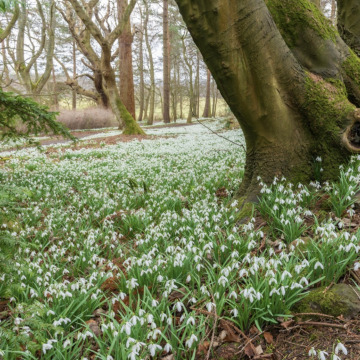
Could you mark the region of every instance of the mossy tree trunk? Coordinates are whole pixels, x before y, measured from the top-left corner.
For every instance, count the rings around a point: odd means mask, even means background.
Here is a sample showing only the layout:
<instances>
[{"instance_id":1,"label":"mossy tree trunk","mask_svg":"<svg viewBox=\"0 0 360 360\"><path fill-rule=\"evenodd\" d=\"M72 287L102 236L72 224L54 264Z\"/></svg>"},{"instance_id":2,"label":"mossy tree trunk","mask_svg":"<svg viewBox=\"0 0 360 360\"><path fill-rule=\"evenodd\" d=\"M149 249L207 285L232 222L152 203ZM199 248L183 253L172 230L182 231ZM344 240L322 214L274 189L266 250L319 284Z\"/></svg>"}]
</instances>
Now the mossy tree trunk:
<instances>
[{"instance_id":1,"label":"mossy tree trunk","mask_svg":"<svg viewBox=\"0 0 360 360\"><path fill-rule=\"evenodd\" d=\"M351 49L352 48L357 55L360 56L360 2L357 0L338 0L338 29L341 36Z\"/></svg>"},{"instance_id":2,"label":"mossy tree trunk","mask_svg":"<svg viewBox=\"0 0 360 360\"><path fill-rule=\"evenodd\" d=\"M123 134L144 134L144 132L136 121L126 108L121 100L116 81L115 72L112 66L113 55L111 51L114 43L119 37L124 30L129 19L131 13L136 3L136 0L130 0L130 2L123 14L122 20L116 25L112 32L103 34L102 27L95 24L91 17L82 4L85 4L76 0L68 0L71 4L74 10L88 31L101 48L101 59L100 66L102 78L104 81L106 94L113 112L119 124L119 128L123 129ZM91 0L86 6L92 8L97 4L97 0Z\"/></svg>"},{"instance_id":3,"label":"mossy tree trunk","mask_svg":"<svg viewBox=\"0 0 360 360\"><path fill-rule=\"evenodd\" d=\"M357 133L360 129L360 113L358 101L360 62L340 37L337 31L323 15L315 4L308 0L245 0L239 1L217 0L176 0L188 28L216 82L220 91L241 125L247 143L247 153L244 179L239 191L239 196L244 196L249 200L256 200L258 192L258 177L269 183L277 176L283 176L294 182L306 182L313 179L313 161L318 156L322 157L323 179L333 179L337 177L340 164L345 163L353 152L360 152Z\"/></svg>"}]
</instances>

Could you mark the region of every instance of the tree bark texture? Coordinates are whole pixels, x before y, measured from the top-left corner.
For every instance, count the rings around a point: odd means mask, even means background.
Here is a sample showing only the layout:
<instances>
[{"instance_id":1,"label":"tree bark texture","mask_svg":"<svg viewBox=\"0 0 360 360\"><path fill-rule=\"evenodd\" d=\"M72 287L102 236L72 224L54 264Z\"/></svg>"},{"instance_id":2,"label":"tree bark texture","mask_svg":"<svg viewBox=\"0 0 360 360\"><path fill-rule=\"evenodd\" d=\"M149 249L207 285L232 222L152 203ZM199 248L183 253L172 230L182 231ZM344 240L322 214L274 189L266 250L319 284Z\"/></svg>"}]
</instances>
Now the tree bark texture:
<instances>
[{"instance_id":1,"label":"tree bark texture","mask_svg":"<svg viewBox=\"0 0 360 360\"><path fill-rule=\"evenodd\" d=\"M134 118L129 112L121 100L118 88L117 88L115 72L112 66L113 55L111 51L114 44L124 30L137 0L131 0L125 11L121 20L112 31L107 33L104 35L100 26L96 25L92 19L92 17L84 6L77 0L68 0L71 4L74 10L86 28L88 32L98 44L101 49L101 54L100 67L102 79L104 82L105 88L104 88L112 110L119 124L119 128L122 128L124 134L144 134L144 132ZM86 51L92 51L92 47L86 47ZM91 9L91 2L87 4Z\"/></svg>"},{"instance_id":2,"label":"tree bark texture","mask_svg":"<svg viewBox=\"0 0 360 360\"><path fill-rule=\"evenodd\" d=\"M360 57L360 1L356 0L338 0L338 29L341 36L351 49Z\"/></svg>"},{"instance_id":3,"label":"tree bark texture","mask_svg":"<svg viewBox=\"0 0 360 360\"><path fill-rule=\"evenodd\" d=\"M207 70L207 81L206 92L206 96L205 105L203 113L203 117L207 118L210 117L210 106L211 108L210 101L210 92L211 74L210 70Z\"/></svg>"},{"instance_id":4,"label":"tree bark texture","mask_svg":"<svg viewBox=\"0 0 360 360\"><path fill-rule=\"evenodd\" d=\"M148 102L149 100L149 113L147 119L147 124L152 125L154 121L155 103L155 93L156 89L155 78L155 73L154 62L150 42L148 30L149 10L150 12L148 1L144 0L145 10L144 30L146 47L147 49L149 62L150 82L149 97Z\"/></svg>"},{"instance_id":5,"label":"tree bark texture","mask_svg":"<svg viewBox=\"0 0 360 360\"><path fill-rule=\"evenodd\" d=\"M360 128L360 110L356 109L360 62L351 52L327 19L323 16L317 6L308 0L245 0L239 1L217 0L176 0L185 22L207 65L214 77L221 93L241 125L247 146L245 174L238 194L251 201L257 198L259 177L269 184L275 176L284 176L294 182L306 182L313 179L313 161L318 155L323 158L324 179L334 179L338 177L339 165L347 161L352 153L360 151L360 144L355 136Z\"/></svg>"},{"instance_id":6,"label":"tree bark texture","mask_svg":"<svg viewBox=\"0 0 360 360\"><path fill-rule=\"evenodd\" d=\"M132 35L131 27L130 18L124 28L119 38L119 61L120 93L120 97L123 103L127 109L134 119L136 118L135 113L135 104L134 85L133 74L132 51L133 33ZM124 15L124 13L128 5L128 0L117 0L118 8L118 17L120 22Z\"/></svg>"},{"instance_id":7,"label":"tree bark texture","mask_svg":"<svg viewBox=\"0 0 360 360\"><path fill-rule=\"evenodd\" d=\"M168 6L168 0L163 0L163 117L165 123L170 123L170 46L169 29Z\"/></svg>"}]
</instances>

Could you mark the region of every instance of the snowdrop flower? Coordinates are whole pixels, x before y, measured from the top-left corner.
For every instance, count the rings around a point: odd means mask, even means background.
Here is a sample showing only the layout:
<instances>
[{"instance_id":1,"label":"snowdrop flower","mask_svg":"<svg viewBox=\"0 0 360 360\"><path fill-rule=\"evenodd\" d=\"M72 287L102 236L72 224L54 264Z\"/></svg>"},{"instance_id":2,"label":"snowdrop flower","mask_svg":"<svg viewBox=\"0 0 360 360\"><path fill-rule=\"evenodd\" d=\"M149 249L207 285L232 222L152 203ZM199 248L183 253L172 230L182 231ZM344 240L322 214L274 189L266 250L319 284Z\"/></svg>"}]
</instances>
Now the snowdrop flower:
<instances>
[{"instance_id":1,"label":"snowdrop flower","mask_svg":"<svg viewBox=\"0 0 360 360\"><path fill-rule=\"evenodd\" d=\"M221 276L218 280L218 284L224 287L225 287L228 282L228 280L225 276Z\"/></svg>"},{"instance_id":2,"label":"snowdrop flower","mask_svg":"<svg viewBox=\"0 0 360 360\"><path fill-rule=\"evenodd\" d=\"M328 353L324 351L319 351L318 357L319 355L319 360L326 360L326 355L327 357Z\"/></svg>"},{"instance_id":3,"label":"snowdrop flower","mask_svg":"<svg viewBox=\"0 0 360 360\"><path fill-rule=\"evenodd\" d=\"M168 343L164 346L164 350L167 354L168 353L172 350L172 346Z\"/></svg>"},{"instance_id":4,"label":"snowdrop flower","mask_svg":"<svg viewBox=\"0 0 360 360\"><path fill-rule=\"evenodd\" d=\"M309 351L308 355L310 356L308 357L315 356L316 356L316 351L314 347L312 347Z\"/></svg>"},{"instance_id":5,"label":"snowdrop flower","mask_svg":"<svg viewBox=\"0 0 360 360\"><path fill-rule=\"evenodd\" d=\"M216 310L216 305L214 303L210 302L206 304L207 311L210 312L211 312L214 307Z\"/></svg>"},{"instance_id":6,"label":"snowdrop flower","mask_svg":"<svg viewBox=\"0 0 360 360\"><path fill-rule=\"evenodd\" d=\"M236 292L234 291L232 291L229 295L230 300L232 298L234 298L236 301L237 297L238 297Z\"/></svg>"},{"instance_id":7,"label":"snowdrop flower","mask_svg":"<svg viewBox=\"0 0 360 360\"><path fill-rule=\"evenodd\" d=\"M179 301L175 303L173 307L175 309L176 309L177 312L182 312L183 308L183 306L184 306L182 302Z\"/></svg>"},{"instance_id":8,"label":"snowdrop flower","mask_svg":"<svg viewBox=\"0 0 360 360\"><path fill-rule=\"evenodd\" d=\"M324 267L321 262L317 261L314 267L315 271L319 266L321 269L324 269Z\"/></svg>"},{"instance_id":9,"label":"snowdrop flower","mask_svg":"<svg viewBox=\"0 0 360 360\"><path fill-rule=\"evenodd\" d=\"M281 277L281 279L283 282L286 277L287 276L291 278L292 278L292 276L289 272L285 270L282 274Z\"/></svg>"},{"instance_id":10,"label":"snowdrop flower","mask_svg":"<svg viewBox=\"0 0 360 360\"><path fill-rule=\"evenodd\" d=\"M110 355L108 355L106 359L107 360L114 360L114 358Z\"/></svg>"},{"instance_id":11,"label":"snowdrop flower","mask_svg":"<svg viewBox=\"0 0 360 360\"><path fill-rule=\"evenodd\" d=\"M349 354L348 353L348 352L345 346L340 342L339 342L335 348L335 354L337 355L341 352L345 355Z\"/></svg>"},{"instance_id":12,"label":"snowdrop flower","mask_svg":"<svg viewBox=\"0 0 360 360\"><path fill-rule=\"evenodd\" d=\"M136 343L136 340L130 337L127 339L126 345L126 349L127 347L128 349L131 344L132 343Z\"/></svg>"},{"instance_id":13,"label":"snowdrop flower","mask_svg":"<svg viewBox=\"0 0 360 360\"><path fill-rule=\"evenodd\" d=\"M360 268L360 262L356 262L354 265L354 271L358 271Z\"/></svg>"},{"instance_id":14,"label":"snowdrop flower","mask_svg":"<svg viewBox=\"0 0 360 360\"><path fill-rule=\"evenodd\" d=\"M131 289L133 289L137 287L138 285L139 287L138 281L137 283L137 279L133 278L131 280L127 280L127 282L126 282L128 287Z\"/></svg>"},{"instance_id":15,"label":"snowdrop flower","mask_svg":"<svg viewBox=\"0 0 360 360\"><path fill-rule=\"evenodd\" d=\"M64 349L70 345L71 343L69 339L68 338L65 342L64 340L63 347Z\"/></svg>"},{"instance_id":16,"label":"snowdrop flower","mask_svg":"<svg viewBox=\"0 0 360 360\"><path fill-rule=\"evenodd\" d=\"M192 334L188 340L186 340L185 345L189 348L191 348L194 342L198 341L198 337L197 339L196 335Z\"/></svg>"},{"instance_id":17,"label":"snowdrop flower","mask_svg":"<svg viewBox=\"0 0 360 360\"><path fill-rule=\"evenodd\" d=\"M238 315L238 310L235 308L230 311L230 313L234 316L232 317L237 317Z\"/></svg>"},{"instance_id":18,"label":"snowdrop flower","mask_svg":"<svg viewBox=\"0 0 360 360\"><path fill-rule=\"evenodd\" d=\"M153 358L155 355L157 350L162 350L162 347L160 345L156 344L151 344L148 346L149 352L150 350L150 354Z\"/></svg>"},{"instance_id":19,"label":"snowdrop flower","mask_svg":"<svg viewBox=\"0 0 360 360\"><path fill-rule=\"evenodd\" d=\"M187 325L189 325L190 322L193 326L195 325L195 321L194 317L190 316L187 321L186 324Z\"/></svg>"}]
</instances>

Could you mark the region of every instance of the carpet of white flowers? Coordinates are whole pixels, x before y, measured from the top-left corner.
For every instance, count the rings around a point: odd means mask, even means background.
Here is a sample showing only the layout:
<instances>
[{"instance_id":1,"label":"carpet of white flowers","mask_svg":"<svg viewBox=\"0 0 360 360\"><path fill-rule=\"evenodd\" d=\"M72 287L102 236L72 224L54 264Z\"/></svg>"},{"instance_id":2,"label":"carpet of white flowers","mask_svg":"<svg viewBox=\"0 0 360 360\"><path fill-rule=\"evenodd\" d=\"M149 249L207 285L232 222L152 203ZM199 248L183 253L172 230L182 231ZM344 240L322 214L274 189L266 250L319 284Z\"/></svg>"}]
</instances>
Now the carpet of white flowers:
<instances>
[{"instance_id":1,"label":"carpet of white flowers","mask_svg":"<svg viewBox=\"0 0 360 360\"><path fill-rule=\"evenodd\" d=\"M277 178L271 187L263 185L263 198L257 210L268 223L258 227L254 218L244 225L239 222L237 203L232 197L241 182L246 155L241 147L215 135L200 125L188 127L148 130L151 134L175 136L74 150L67 146L47 154L34 149L25 149L11 154L0 168L0 184L12 198L1 204L1 210L10 219L2 225L1 233L18 242L15 259L0 277L0 298L9 298L10 315L2 318L0 324L0 358L9 359L160 359L172 354L172 359L196 359L199 345L212 338L212 329L220 317L246 333L252 325L261 328L289 315L291 307L306 295L306 291L315 284L327 285L340 279L349 268L359 268L359 233L352 232L339 220L319 219L310 211L320 185L294 187ZM321 190L328 193L328 202L339 218L343 212L351 219L353 199L359 183L358 160L354 159L350 167L342 170L341 181L335 184L325 184ZM239 130L221 132L222 136L240 143L244 141ZM312 239L307 236L309 219L312 219ZM315 165L321 167L320 157Z\"/></svg>"}]
</instances>

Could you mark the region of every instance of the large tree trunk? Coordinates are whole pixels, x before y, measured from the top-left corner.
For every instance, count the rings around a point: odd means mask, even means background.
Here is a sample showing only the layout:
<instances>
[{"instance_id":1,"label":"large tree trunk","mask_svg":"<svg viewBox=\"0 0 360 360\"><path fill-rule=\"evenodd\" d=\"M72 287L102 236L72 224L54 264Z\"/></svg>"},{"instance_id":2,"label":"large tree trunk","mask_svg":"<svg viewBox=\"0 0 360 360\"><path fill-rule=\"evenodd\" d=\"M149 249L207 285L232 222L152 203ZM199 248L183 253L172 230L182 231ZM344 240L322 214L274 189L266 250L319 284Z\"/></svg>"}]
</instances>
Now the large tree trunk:
<instances>
[{"instance_id":1,"label":"large tree trunk","mask_svg":"<svg viewBox=\"0 0 360 360\"><path fill-rule=\"evenodd\" d=\"M131 30L131 24L129 19L124 28L119 38L119 45L120 63L119 67L120 87L120 97L123 103L127 109L134 119L136 118L135 113L135 103L134 86L133 75L132 52L132 48L133 36ZM118 0L118 17L120 22L124 15L124 13L128 5L128 0Z\"/></svg>"},{"instance_id":2,"label":"large tree trunk","mask_svg":"<svg viewBox=\"0 0 360 360\"><path fill-rule=\"evenodd\" d=\"M347 89L352 92L352 98L356 99L355 87L360 68L360 60L352 56L348 48L316 6L307 0L296 1L288 0L256 0L230 1L226 0L176 0L190 32L214 78L220 91L241 125L247 143L247 154L244 180L239 191L239 196L245 196L248 201L257 199L259 177L269 184L275 176L284 176L294 182L307 182L313 178L313 161L316 156L321 156L324 180L338 177L339 165L349 160L351 152L359 152L360 146L356 139L360 126L360 112L348 99Z\"/></svg>"},{"instance_id":3,"label":"large tree trunk","mask_svg":"<svg viewBox=\"0 0 360 360\"><path fill-rule=\"evenodd\" d=\"M168 8L168 0L163 0L163 117L165 123L170 123L170 46L169 31Z\"/></svg>"},{"instance_id":4,"label":"large tree trunk","mask_svg":"<svg viewBox=\"0 0 360 360\"><path fill-rule=\"evenodd\" d=\"M357 0L338 0L338 29L341 36L348 45L349 47L353 49L358 56L360 56L360 2Z\"/></svg>"}]
</instances>

